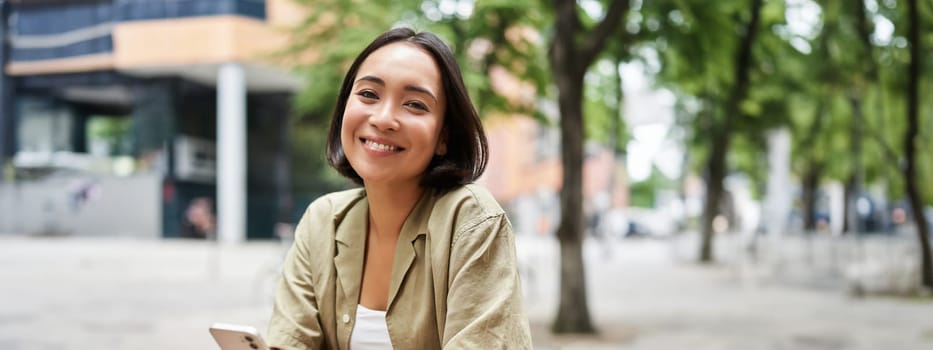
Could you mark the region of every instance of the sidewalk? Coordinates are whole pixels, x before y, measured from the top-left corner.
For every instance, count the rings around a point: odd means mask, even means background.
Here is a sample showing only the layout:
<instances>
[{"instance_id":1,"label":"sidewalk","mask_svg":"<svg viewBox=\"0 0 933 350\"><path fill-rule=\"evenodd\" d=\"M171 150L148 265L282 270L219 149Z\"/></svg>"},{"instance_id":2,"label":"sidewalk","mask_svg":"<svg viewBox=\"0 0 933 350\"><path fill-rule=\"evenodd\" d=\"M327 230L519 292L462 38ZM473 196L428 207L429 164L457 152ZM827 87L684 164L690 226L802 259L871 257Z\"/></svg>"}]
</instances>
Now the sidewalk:
<instances>
[{"instance_id":1,"label":"sidewalk","mask_svg":"<svg viewBox=\"0 0 933 350\"><path fill-rule=\"evenodd\" d=\"M699 266L678 261L670 241L637 240L598 244L589 241L586 247L591 315L601 335L590 337L556 337L547 332L557 304L557 245L553 240L519 237L519 255L522 262L527 306L537 349L928 349L933 348L933 301L884 298L853 299L841 291L790 288L747 276L744 270L729 266ZM285 247L276 243L252 243L231 247L216 246L210 242L56 238L43 239L0 236L0 350L55 349L217 349L206 329L213 322L251 324L264 331L271 308L273 281Z\"/></svg>"},{"instance_id":2,"label":"sidewalk","mask_svg":"<svg viewBox=\"0 0 933 350\"><path fill-rule=\"evenodd\" d=\"M526 282L545 292L527 299L528 303L537 307L530 309L532 321L540 326L534 336L539 349L733 349L740 350L811 349L933 349L933 299L915 300L884 298L854 299L842 291L794 288L771 282L751 266L722 265L700 266L684 258L684 249L696 253L695 247L684 247L680 241L623 241L606 246L590 241L586 247L591 314L602 335L591 339L555 338L546 332L556 304L556 277ZM547 266L546 259L557 254L557 242L539 241L523 243L521 253L544 252L535 266ZM555 262L545 269L557 271Z\"/></svg>"}]
</instances>

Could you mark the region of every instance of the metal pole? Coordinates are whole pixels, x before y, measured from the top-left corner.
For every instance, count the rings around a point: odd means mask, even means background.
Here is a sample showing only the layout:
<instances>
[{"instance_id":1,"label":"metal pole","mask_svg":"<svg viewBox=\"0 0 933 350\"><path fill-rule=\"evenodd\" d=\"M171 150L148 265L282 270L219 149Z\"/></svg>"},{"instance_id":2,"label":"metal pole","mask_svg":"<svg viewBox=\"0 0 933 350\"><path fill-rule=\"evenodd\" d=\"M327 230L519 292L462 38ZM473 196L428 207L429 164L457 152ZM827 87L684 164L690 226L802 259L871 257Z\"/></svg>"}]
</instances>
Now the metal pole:
<instances>
[{"instance_id":1,"label":"metal pole","mask_svg":"<svg viewBox=\"0 0 933 350\"><path fill-rule=\"evenodd\" d=\"M8 176L6 167L11 155L14 153L15 145L15 136L14 126L15 119L12 94L13 90L12 78L6 74L5 69L10 57L9 52L10 50L8 36L8 26L9 8L10 6L8 1L0 0L0 183L7 181L6 177Z\"/></svg>"},{"instance_id":2,"label":"metal pole","mask_svg":"<svg viewBox=\"0 0 933 350\"><path fill-rule=\"evenodd\" d=\"M229 62L221 65L219 69L217 84L217 192L218 222L218 240L224 243L239 243L246 239L245 229L246 217L245 213L246 175L246 86L244 69L239 63Z\"/></svg>"}]
</instances>

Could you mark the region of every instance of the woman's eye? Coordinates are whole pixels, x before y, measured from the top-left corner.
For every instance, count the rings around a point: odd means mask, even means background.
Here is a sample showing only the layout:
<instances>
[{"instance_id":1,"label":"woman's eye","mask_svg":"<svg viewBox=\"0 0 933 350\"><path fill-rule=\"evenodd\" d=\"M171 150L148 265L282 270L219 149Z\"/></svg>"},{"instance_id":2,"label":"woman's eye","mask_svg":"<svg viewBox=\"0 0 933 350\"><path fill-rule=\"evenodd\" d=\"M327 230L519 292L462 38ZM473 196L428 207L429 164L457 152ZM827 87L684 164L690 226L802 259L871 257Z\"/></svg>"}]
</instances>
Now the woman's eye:
<instances>
[{"instance_id":1,"label":"woman's eye","mask_svg":"<svg viewBox=\"0 0 933 350\"><path fill-rule=\"evenodd\" d=\"M407 104L405 105L419 110L426 111L428 110L426 106L423 103L414 101L412 102L405 103Z\"/></svg>"},{"instance_id":2,"label":"woman's eye","mask_svg":"<svg viewBox=\"0 0 933 350\"><path fill-rule=\"evenodd\" d=\"M377 99L378 97L375 93L369 90L364 90L359 92L358 91L357 95L365 98L372 99Z\"/></svg>"}]
</instances>

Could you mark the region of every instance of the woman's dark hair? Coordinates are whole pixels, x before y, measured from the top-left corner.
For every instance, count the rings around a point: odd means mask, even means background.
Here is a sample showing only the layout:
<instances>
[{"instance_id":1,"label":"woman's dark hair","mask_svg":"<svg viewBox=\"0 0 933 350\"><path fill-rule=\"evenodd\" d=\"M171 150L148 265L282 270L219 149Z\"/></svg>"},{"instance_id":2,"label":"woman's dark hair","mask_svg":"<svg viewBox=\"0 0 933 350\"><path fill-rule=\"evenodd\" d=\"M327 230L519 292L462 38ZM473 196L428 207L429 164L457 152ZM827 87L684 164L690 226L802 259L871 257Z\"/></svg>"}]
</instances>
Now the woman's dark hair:
<instances>
[{"instance_id":1,"label":"woman's dark hair","mask_svg":"<svg viewBox=\"0 0 933 350\"><path fill-rule=\"evenodd\" d=\"M421 186L444 189L469 183L477 179L484 171L488 161L488 146L482 124L465 87L460 69L449 47L434 34L427 32L416 32L409 28L395 28L380 35L359 54L350 67L343 81L332 117L327 142L327 161L342 175L362 185L363 181L346 158L341 142L342 120L351 90L359 68L365 59L376 50L389 44L402 41L413 44L429 53L433 58L439 68L447 105L444 115L442 135L446 134L446 155L435 156L430 162L421 180Z\"/></svg>"}]
</instances>

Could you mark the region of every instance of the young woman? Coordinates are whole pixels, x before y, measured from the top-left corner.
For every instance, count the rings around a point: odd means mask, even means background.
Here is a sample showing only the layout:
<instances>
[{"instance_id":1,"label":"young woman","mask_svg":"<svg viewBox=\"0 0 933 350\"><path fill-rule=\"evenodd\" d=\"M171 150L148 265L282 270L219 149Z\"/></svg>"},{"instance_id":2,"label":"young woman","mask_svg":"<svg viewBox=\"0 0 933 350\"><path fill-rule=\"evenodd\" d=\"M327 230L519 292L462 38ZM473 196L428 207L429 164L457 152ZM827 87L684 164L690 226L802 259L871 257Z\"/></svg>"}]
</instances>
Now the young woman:
<instances>
[{"instance_id":1,"label":"young woman","mask_svg":"<svg viewBox=\"0 0 933 350\"><path fill-rule=\"evenodd\" d=\"M327 159L340 173L358 183L362 188L325 195L310 204L296 228L294 244L287 257L268 332L270 344L281 349L531 349L530 333L524 309L511 226L505 214L487 190L472 183L485 170L488 150L483 127L465 88L459 68L449 48L433 34L399 27L380 35L356 58L343 81L329 131Z\"/></svg>"}]
</instances>

